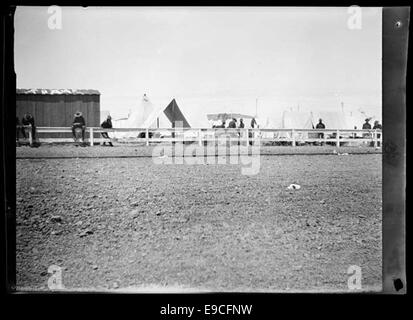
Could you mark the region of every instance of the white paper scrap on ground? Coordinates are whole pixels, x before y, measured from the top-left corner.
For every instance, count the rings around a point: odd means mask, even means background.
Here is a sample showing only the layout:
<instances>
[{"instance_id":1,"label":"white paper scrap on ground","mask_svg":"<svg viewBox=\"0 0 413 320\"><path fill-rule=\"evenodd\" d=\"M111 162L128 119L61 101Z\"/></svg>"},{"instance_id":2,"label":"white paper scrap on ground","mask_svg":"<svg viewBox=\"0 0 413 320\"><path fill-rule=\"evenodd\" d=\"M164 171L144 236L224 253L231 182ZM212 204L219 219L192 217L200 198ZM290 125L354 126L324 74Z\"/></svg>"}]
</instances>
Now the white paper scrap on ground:
<instances>
[{"instance_id":1,"label":"white paper scrap on ground","mask_svg":"<svg viewBox=\"0 0 413 320\"><path fill-rule=\"evenodd\" d=\"M287 189L292 190L297 190L301 188L301 186L297 184L290 184L287 188Z\"/></svg>"}]
</instances>

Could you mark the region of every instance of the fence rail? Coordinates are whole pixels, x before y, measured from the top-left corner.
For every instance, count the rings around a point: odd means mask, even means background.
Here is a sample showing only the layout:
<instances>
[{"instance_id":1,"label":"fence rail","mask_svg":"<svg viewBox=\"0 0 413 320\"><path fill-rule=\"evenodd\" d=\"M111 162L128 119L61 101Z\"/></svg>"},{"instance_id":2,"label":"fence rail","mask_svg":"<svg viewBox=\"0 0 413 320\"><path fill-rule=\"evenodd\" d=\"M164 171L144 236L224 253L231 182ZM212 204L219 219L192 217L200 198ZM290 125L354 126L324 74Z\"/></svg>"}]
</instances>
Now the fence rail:
<instances>
[{"instance_id":1,"label":"fence rail","mask_svg":"<svg viewBox=\"0 0 413 320\"><path fill-rule=\"evenodd\" d=\"M382 144L382 131L376 129L372 130L342 129L296 129L226 128L121 128L115 128L107 129L99 127L87 127L85 131L89 136L88 140L89 144L93 146L95 142L107 141L107 138L95 138L93 134L110 133L115 133L136 132L136 137L128 139L134 142L142 142L149 146L151 143L168 142L172 143L181 142L197 142L201 145L210 142L221 143L230 140L254 144L269 143L273 142L276 143L285 142L295 146L300 143L334 143L338 148L341 143L350 142L369 143L376 147ZM72 133L71 127L36 127L36 133ZM73 141L73 139L55 138L51 139L42 138L42 140L50 142L56 142ZM27 129L29 137L29 143L33 142L31 126L21 126ZM145 137L138 137L141 135Z\"/></svg>"}]
</instances>

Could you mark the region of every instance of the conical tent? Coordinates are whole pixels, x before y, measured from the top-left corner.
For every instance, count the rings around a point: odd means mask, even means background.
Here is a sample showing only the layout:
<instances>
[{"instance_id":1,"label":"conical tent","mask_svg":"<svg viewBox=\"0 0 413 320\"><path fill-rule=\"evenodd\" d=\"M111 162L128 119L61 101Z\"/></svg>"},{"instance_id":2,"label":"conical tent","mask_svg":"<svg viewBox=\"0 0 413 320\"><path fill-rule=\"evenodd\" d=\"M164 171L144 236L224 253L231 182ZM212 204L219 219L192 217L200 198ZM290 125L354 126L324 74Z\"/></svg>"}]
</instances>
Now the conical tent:
<instances>
[{"instance_id":1,"label":"conical tent","mask_svg":"<svg viewBox=\"0 0 413 320\"><path fill-rule=\"evenodd\" d=\"M160 106L152 110L152 111L148 116L143 123L142 127L145 128L156 128L161 127L159 128L171 127L169 121L163 113L164 107Z\"/></svg>"},{"instance_id":2,"label":"conical tent","mask_svg":"<svg viewBox=\"0 0 413 320\"><path fill-rule=\"evenodd\" d=\"M118 119L112 121L114 128L142 128L144 124L145 120L153 111L154 107L148 97L144 94L139 107L132 111L130 115L126 118ZM126 138L137 137L139 134L139 132L115 132L111 135L116 138Z\"/></svg>"},{"instance_id":3,"label":"conical tent","mask_svg":"<svg viewBox=\"0 0 413 320\"><path fill-rule=\"evenodd\" d=\"M188 122L178 106L174 98L166 108L165 107L164 113L172 124L172 127L176 127L176 126L189 128L190 126Z\"/></svg>"},{"instance_id":4,"label":"conical tent","mask_svg":"<svg viewBox=\"0 0 413 320\"><path fill-rule=\"evenodd\" d=\"M174 99L169 103L167 107L156 107L151 103L146 95L144 95L140 108L131 113L129 117L125 119L120 119L113 121L113 128L171 128L176 123L182 122L182 127L191 127ZM116 138L129 138L138 137L142 133L137 131L135 132L117 132L112 135Z\"/></svg>"},{"instance_id":5,"label":"conical tent","mask_svg":"<svg viewBox=\"0 0 413 320\"><path fill-rule=\"evenodd\" d=\"M147 118L144 122L143 125L144 128L166 128L175 127L175 124L180 127L185 127L189 128L190 126L188 122L174 99L166 107L159 107L153 110L151 114Z\"/></svg>"}]
</instances>

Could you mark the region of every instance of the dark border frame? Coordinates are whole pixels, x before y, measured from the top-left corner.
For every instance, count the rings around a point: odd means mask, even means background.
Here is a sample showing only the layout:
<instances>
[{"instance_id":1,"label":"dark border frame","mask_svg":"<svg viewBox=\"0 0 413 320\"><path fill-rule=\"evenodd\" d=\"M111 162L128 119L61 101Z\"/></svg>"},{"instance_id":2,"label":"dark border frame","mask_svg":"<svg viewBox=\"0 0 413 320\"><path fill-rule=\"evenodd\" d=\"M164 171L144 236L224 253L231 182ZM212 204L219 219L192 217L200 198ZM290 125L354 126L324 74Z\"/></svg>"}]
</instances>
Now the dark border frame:
<instances>
[{"instance_id":1,"label":"dark border frame","mask_svg":"<svg viewBox=\"0 0 413 320\"><path fill-rule=\"evenodd\" d=\"M383 207L382 222L382 275L383 293L406 293L406 227L406 207L405 203L406 175L406 81L410 7L393 7L391 8L383 8L382 15L382 92L383 148L382 177L383 181L382 194Z\"/></svg>"},{"instance_id":2,"label":"dark border frame","mask_svg":"<svg viewBox=\"0 0 413 320\"><path fill-rule=\"evenodd\" d=\"M407 54L410 7L388 7L383 9L382 24L382 80L383 140L383 241L382 272L383 293L406 293L406 207L405 203L406 175L406 94ZM1 189L3 200L2 204L4 211L1 221L4 232L1 232L2 242L2 260L6 262L2 267L5 291L10 294L15 290L16 278L16 222L15 211L16 189L15 181L16 179L15 162L16 157L14 135L14 108L9 107L15 105L16 75L14 69L14 17L15 7L8 7L2 6L1 13L2 68L1 115L1 150L3 155L1 176L2 180ZM400 26L395 23L402 21Z\"/></svg>"},{"instance_id":3,"label":"dark border frame","mask_svg":"<svg viewBox=\"0 0 413 320\"><path fill-rule=\"evenodd\" d=\"M1 128L0 132L2 161L1 176L2 209L1 230L1 240L2 244L1 248L2 260L5 263L1 265L4 284L3 290L7 292L13 292L16 287L16 217L15 213L16 207L16 167L15 163L16 151L14 146L15 134L10 128L11 121L15 118L16 80L16 75L14 69L14 19L15 7L6 7L1 5L1 35L2 53L1 74L2 80L1 103Z\"/></svg>"}]
</instances>

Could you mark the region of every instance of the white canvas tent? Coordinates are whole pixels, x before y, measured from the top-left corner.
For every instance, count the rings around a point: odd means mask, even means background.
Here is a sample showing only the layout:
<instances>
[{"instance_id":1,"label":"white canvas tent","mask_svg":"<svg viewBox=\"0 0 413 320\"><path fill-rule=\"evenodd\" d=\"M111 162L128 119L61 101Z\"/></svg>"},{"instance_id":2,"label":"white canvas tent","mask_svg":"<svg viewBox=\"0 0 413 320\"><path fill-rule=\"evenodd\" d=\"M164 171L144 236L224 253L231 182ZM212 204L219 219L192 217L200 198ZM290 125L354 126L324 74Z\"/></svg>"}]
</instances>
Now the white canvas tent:
<instances>
[{"instance_id":1,"label":"white canvas tent","mask_svg":"<svg viewBox=\"0 0 413 320\"><path fill-rule=\"evenodd\" d=\"M346 113L342 112L319 112L313 113L313 121L314 127L318 123L318 119L321 118L326 127L326 128L337 129L362 129L363 124L365 123L365 119L367 118L371 119L370 123L373 127L373 123L376 119L380 121L378 117L372 116L368 116L364 113L357 111L353 111L355 112L350 112Z\"/></svg>"},{"instance_id":2,"label":"white canvas tent","mask_svg":"<svg viewBox=\"0 0 413 320\"><path fill-rule=\"evenodd\" d=\"M359 129L362 129L363 124L365 123L365 119L367 118L371 118L370 123L372 126L372 128L375 120L379 120L379 122L381 122L379 118L374 116L366 117L366 115L359 112L353 112L350 114L346 115L347 122L351 127L353 130L356 126L358 130Z\"/></svg>"},{"instance_id":3,"label":"white canvas tent","mask_svg":"<svg viewBox=\"0 0 413 320\"><path fill-rule=\"evenodd\" d=\"M322 119L326 129L356 129L361 129L366 117L366 115L360 112L352 112L330 111L310 112L288 111L284 111L280 119L269 119L262 118L259 122L257 119L260 128L291 129L314 129L318 123L320 118ZM272 138L291 139L292 131L285 131L287 132L269 133L262 133L263 137ZM317 138L317 133L295 132L295 139L298 141L309 138ZM340 136L345 137L354 135L350 133L341 132ZM371 116L371 125L373 126L374 120L380 120L377 117ZM361 133L357 135L361 137Z\"/></svg>"},{"instance_id":4,"label":"white canvas tent","mask_svg":"<svg viewBox=\"0 0 413 320\"><path fill-rule=\"evenodd\" d=\"M313 114L313 123L315 127L321 117L325 125L326 129L356 129L360 130L365 122L366 115L359 112L343 113L345 112L318 112ZM344 137L353 136L353 134L343 132L339 135ZM373 121L377 118L373 117L368 117L371 118L370 124L373 126ZM355 135L360 137L363 135L360 133Z\"/></svg>"},{"instance_id":5,"label":"white canvas tent","mask_svg":"<svg viewBox=\"0 0 413 320\"><path fill-rule=\"evenodd\" d=\"M173 127L175 123L182 123L184 127L191 127L182 113L174 98L166 107L160 106L154 106L146 95L144 94L140 107L133 111L128 118L113 120L113 128L169 128ZM137 131L135 132L117 132L112 134L116 138L134 138L139 137L142 131Z\"/></svg>"},{"instance_id":6,"label":"white canvas tent","mask_svg":"<svg viewBox=\"0 0 413 320\"><path fill-rule=\"evenodd\" d=\"M311 113L294 111L284 111L282 117L281 121L276 126L277 129L313 129L313 122ZM292 132L280 132L276 134L276 138L286 138L290 139ZM296 140L308 138L308 134L301 132L296 132L295 135Z\"/></svg>"},{"instance_id":7,"label":"white canvas tent","mask_svg":"<svg viewBox=\"0 0 413 320\"><path fill-rule=\"evenodd\" d=\"M162 106L157 106L159 107L154 107L154 108L151 113L147 116L142 125L143 128L166 128L171 127L171 124L163 112L165 108Z\"/></svg>"},{"instance_id":8,"label":"white canvas tent","mask_svg":"<svg viewBox=\"0 0 413 320\"><path fill-rule=\"evenodd\" d=\"M155 108L145 93L139 106L131 112L127 118L116 119L112 121L113 125L113 128L142 128L145 120L153 111ZM128 138L137 137L139 134L139 132L115 132L110 134L115 138Z\"/></svg>"},{"instance_id":9,"label":"white canvas tent","mask_svg":"<svg viewBox=\"0 0 413 320\"><path fill-rule=\"evenodd\" d=\"M324 112L320 112L312 113L312 118L314 129L320 120L318 119L322 119L323 124L325 125L326 129L354 129L347 122L347 118L343 112L323 111Z\"/></svg>"}]
</instances>

